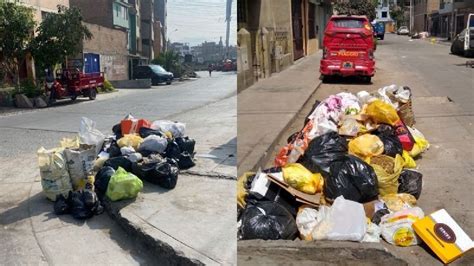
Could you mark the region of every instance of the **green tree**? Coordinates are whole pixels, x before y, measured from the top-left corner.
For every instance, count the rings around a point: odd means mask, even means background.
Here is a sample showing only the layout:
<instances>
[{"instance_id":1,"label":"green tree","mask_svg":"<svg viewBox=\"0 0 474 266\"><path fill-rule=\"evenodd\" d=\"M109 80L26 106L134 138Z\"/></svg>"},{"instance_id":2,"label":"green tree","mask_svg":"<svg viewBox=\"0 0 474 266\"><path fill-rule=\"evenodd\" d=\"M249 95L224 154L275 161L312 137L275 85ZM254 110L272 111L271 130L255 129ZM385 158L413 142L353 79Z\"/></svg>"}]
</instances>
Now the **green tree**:
<instances>
[{"instance_id":1,"label":"green tree","mask_svg":"<svg viewBox=\"0 0 474 266\"><path fill-rule=\"evenodd\" d=\"M398 8L394 8L390 13L391 18L395 21L397 26L399 27L400 26L407 25L408 21L408 19L405 15L403 8L397 7Z\"/></svg>"},{"instance_id":2,"label":"green tree","mask_svg":"<svg viewBox=\"0 0 474 266\"><path fill-rule=\"evenodd\" d=\"M180 64L179 61L179 54L171 50L169 50L162 53L157 57L151 61L152 64L156 64L160 65L168 71L172 72L173 73L175 77L180 77L182 73L182 69Z\"/></svg>"},{"instance_id":3,"label":"green tree","mask_svg":"<svg viewBox=\"0 0 474 266\"><path fill-rule=\"evenodd\" d=\"M366 15L370 22L376 18L376 12L375 10L377 6L377 0L352 0L348 1L342 0L338 0L333 4L334 10L336 10L338 14L345 15Z\"/></svg>"},{"instance_id":4,"label":"green tree","mask_svg":"<svg viewBox=\"0 0 474 266\"><path fill-rule=\"evenodd\" d=\"M33 9L14 3L0 1L0 66L4 72L12 77L15 84L19 86L19 65L24 58L27 51L27 47L33 36L33 31L35 26L35 22L33 18ZM4 77L0 77L1 80Z\"/></svg>"},{"instance_id":5,"label":"green tree","mask_svg":"<svg viewBox=\"0 0 474 266\"><path fill-rule=\"evenodd\" d=\"M92 35L86 26L82 24L83 19L79 9L75 7L67 8L68 7L58 5L58 13L49 13L41 23L37 30L37 35L33 41L31 46L33 55L38 69L43 70L46 68L52 68L56 65L65 61L68 56L72 56L81 52L83 40L91 39Z\"/></svg>"}]
</instances>

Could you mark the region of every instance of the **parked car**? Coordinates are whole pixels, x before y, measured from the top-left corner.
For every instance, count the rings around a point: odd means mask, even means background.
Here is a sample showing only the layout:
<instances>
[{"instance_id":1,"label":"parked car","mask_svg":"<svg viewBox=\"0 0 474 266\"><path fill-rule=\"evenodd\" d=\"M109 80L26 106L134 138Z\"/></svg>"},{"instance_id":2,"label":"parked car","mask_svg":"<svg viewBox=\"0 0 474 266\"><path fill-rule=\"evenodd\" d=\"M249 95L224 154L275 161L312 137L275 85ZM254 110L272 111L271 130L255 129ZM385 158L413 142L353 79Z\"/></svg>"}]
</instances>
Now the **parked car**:
<instances>
[{"instance_id":1,"label":"parked car","mask_svg":"<svg viewBox=\"0 0 474 266\"><path fill-rule=\"evenodd\" d=\"M384 40L385 28L385 24L382 22L376 22L374 25L374 32L375 37L381 40Z\"/></svg>"},{"instance_id":2,"label":"parked car","mask_svg":"<svg viewBox=\"0 0 474 266\"><path fill-rule=\"evenodd\" d=\"M320 72L323 79L328 76L363 76L369 84L375 72L374 47L374 39L371 25L366 16L342 16L338 15L331 17L326 27L323 42L323 57L320 64Z\"/></svg>"},{"instance_id":3,"label":"parked car","mask_svg":"<svg viewBox=\"0 0 474 266\"><path fill-rule=\"evenodd\" d=\"M151 79L152 86L153 85L159 85L157 84L162 83L166 82L167 85L171 84L174 78L173 74L172 73L167 71L162 67L159 65L143 65L141 66L136 66L133 70L133 79Z\"/></svg>"},{"instance_id":4,"label":"parked car","mask_svg":"<svg viewBox=\"0 0 474 266\"><path fill-rule=\"evenodd\" d=\"M468 18L468 22L466 28L463 30L458 34L457 34L453 40L451 47L451 53L456 54L467 56L473 56L474 54L474 14L469 14Z\"/></svg>"},{"instance_id":5,"label":"parked car","mask_svg":"<svg viewBox=\"0 0 474 266\"><path fill-rule=\"evenodd\" d=\"M397 31L397 35L409 35L409 31L407 27L408 26L401 26Z\"/></svg>"}]
</instances>

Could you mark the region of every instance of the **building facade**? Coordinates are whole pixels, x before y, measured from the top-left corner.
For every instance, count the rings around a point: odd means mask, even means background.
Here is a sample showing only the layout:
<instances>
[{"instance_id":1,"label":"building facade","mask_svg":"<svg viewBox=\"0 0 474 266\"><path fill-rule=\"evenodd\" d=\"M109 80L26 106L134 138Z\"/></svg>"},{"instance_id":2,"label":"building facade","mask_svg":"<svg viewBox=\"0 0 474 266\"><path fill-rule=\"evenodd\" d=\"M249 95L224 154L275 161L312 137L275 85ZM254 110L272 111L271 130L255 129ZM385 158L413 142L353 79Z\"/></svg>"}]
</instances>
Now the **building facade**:
<instances>
[{"instance_id":1,"label":"building facade","mask_svg":"<svg viewBox=\"0 0 474 266\"><path fill-rule=\"evenodd\" d=\"M167 0L155 0L154 12L155 28L155 56L158 56L160 52L166 51L167 29Z\"/></svg>"},{"instance_id":2,"label":"building facade","mask_svg":"<svg viewBox=\"0 0 474 266\"><path fill-rule=\"evenodd\" d=\"M323 32L328 19L332 12L331 1L327 0L237 0L238 28L238 58L237 56L239 90L250 86L260 78L269 78L272 73L279 72L292 65L294 61L317 52L321 48Z\"/></svg>"},{"instance_id":3,"label":"building facade","mask_svg":"<svg viewBox=\"0 0 474 266\"><path fill-rule=\"evenodd\" d=\"M390 14L391 10L397 5L397 1L395 0L378 0L378 4L376 8L376 17L375 21L377 22L381 22L385 24L385 31L387 32L391 32L395 31L395 24Z\"/></svg>"},{"instance_id":4,"label":"building facade","mask_svg":"<svg viewBox=\"0 0 474 266\"><path fill-rule=\"evenodd\" d=\"M428 28L431 34L431 35L449 39L451 39L457 34L458 34L466 27L469 13L474 13L474 0L439 0L437 1L428 1L428 3L432 2L431 6L428 4L427 17L428 15Z\"/></svg>"}]
</instances>

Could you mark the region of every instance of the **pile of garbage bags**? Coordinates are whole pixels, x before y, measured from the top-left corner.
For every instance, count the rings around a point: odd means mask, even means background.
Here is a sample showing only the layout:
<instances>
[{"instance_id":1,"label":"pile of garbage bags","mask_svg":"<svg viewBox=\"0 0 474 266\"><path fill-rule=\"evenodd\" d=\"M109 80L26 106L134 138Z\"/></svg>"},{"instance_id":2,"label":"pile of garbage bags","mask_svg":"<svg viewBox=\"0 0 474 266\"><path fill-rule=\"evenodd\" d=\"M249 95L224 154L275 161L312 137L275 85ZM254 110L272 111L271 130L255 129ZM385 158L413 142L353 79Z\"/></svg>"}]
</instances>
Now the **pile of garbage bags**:
<instances>
[{"instance_id":1,"label":"pile of garbage bags","mask_svg":"<svg viewBox=\"0 0 474 266\"><path fill-rule=\"evenodd\" d=\"M237 195L238 209L238 239L261 239L268 240L285 239L292 240L298 238L305 240L341 240L363 242L379 242L381 237L389 243L400 246L417 245L420 241L411 226L414 222L424 217L424 213L416 204L421 194L423 182L422 175L417 169L416 159L429 148L429 143L420 131L414 127L415 119L412 108L411 91L408 87L392 85L371 93L364 91L355 94L344 92L331 96L315 104L310 114L306 117L302 129L289 137L287 145L281 148L274 162L274 167L253 173L246 173L238 179L238 191Z\"/></svg>"},{"instance_id":2,"label":"pile of garbage bags","mask_svg":"<svg viewBox=\"0 0 474 266\"><path fill-rule=\"evenodd\" d=\"M75 138L62 138L59 147L47 150L43 146L37 151L42 188L44 193L48 199L54 202L54 213L59 214L70 214L77 219L86 219L103 212L102 202L106 199L113 201L135 198L143 188L143 180L167 189L172 189L177 185L179 170L188 169L195 165L195 140L185 136L185 124L166 120L159 120L152 122L145 119L136 119L129 115L112 128L113 135L107 136L98 130L95 122L87 118L83 117L81 121L79 133Z\"/></svg>"}]
</instances>

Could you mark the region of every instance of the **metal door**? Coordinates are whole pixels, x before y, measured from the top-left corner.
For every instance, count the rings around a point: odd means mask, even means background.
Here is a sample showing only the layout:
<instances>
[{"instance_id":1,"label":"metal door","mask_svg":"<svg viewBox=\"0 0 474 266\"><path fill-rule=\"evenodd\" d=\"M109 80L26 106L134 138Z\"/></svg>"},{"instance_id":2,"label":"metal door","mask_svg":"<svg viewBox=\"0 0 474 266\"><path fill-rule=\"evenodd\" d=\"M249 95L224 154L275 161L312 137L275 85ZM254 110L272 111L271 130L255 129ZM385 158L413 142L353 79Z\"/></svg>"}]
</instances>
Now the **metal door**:
<instances>
[{"instance_id":1,"label":"metal door","mask_svg":"<svg viewBox=\"0 0 474 266\"><path fill-rule=\"evenodd\" d=\"M87 73L96 73L100 72L100 59L99 54L89 53L85 53L84 56L84 72Z\"/></svg>"}]
</instances>

